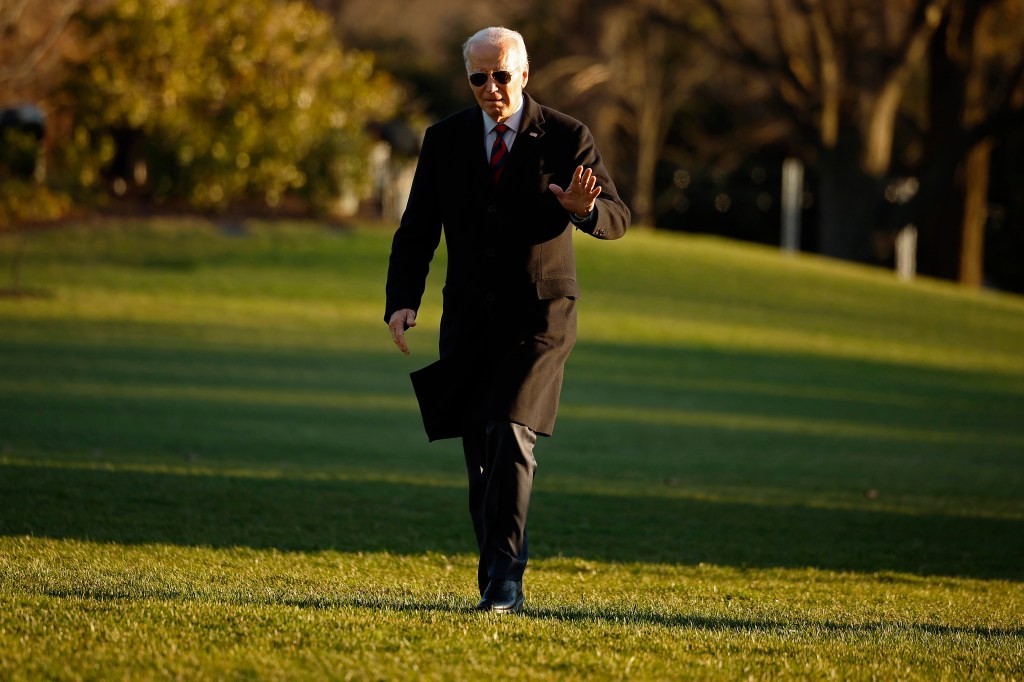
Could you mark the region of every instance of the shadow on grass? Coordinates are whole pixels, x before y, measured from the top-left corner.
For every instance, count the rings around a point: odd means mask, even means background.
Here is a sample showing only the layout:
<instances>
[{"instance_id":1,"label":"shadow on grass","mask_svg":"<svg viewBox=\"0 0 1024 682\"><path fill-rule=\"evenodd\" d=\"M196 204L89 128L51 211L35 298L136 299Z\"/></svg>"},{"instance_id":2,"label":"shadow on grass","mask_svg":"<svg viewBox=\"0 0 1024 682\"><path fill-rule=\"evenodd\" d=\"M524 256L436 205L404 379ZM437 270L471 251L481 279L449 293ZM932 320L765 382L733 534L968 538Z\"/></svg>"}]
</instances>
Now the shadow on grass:
<instances>
[{"instance_id":1,"label":"shadow on grass","mask_svg":"<svg viewBox=\"0 0 1024 682\"><path fill-rule=\"evenodd\" d=\"M779 621L697 616L682 614L642 613L604 609L590 611L570 609L535 609L527 606L523 616L541 619L582 623L601 622L654 625L661 627L711 631L760 632L768 633L777 632L791 633L795 628L824 634L829 637L840 637L852 634L875 634L881 632L907 632L939 636L1006 637L1018 638L1024 636L1024 628L992 628L977 626L947 626L928 623L895 623L889 622L841 623L833 621Z\"/></svg>"},{"instance_id":2,"label":"shadow on grass","mask_svg":"<svg viewBox=\"0 0 1024 682\"><path fill-rule=\"evenodd\" d=\"M0 535L27 535L134 544L163 543L190 546L273 548L285 551L384 551L401 554L473 552L462 486L419 485L371 480L335 480L316 478L267 478L203 473L193 474L9 465L0 466ZM535 494L532 529L536 557L560 555L607 561L792 568L813 567L844 571L886 571L1024 581L1024 521L1018 520L781 505L727 503L683 498L543 492Z\"/></svg>"},{"instance_id":3,"label":"shadow on grass","mask_svg":"<svg viewBox=\"0 0 1024 682\"><path fill-rule=\"evenodd\" d=\"M386 595L321 596L306 598L265 596L261 597L247 593L245 598L224 600L233 603L253 604L323 610L354 608L376 612L462 614L477 618L544 620L585 625L599 623L618 626L645 625L665 628L720 632L783 634L791 636L795 629L831 638L886 633L894 635L908 634L947 637L1024 638L1024 628L972 626L950 626L931 623L893 622L844 623L835 621L751 619L705 616L612 607L572 608L533 607L528 601L522 613L513 615L483 614L475 610L475 600L452 594L428 600ZM48 590L40 592L50 597L87 599L102 602L139 599L139 592L125 593L114 590ZM183 594L173 591L154 590L146 593L145 598L172 601L183 599Z\"/></svg>"},{"instance_id":4,"label":"shadow on grass","mask_svg":"<svg viewBox=\"0 0 1024 682\"><path fill-rule=\"evenodd\" d=\"M473 605L456 606L461 600L457 595L449 598L421 601L413 599L378 597L358 597L333 600L283 600L276 602L301 608L332 608L347 607L366 608L374 611L419 612L423 611L448 613L458 611L476 615L481 618L519 618L557 621L567 623L605 623L617 625L652 625L660 627L708 631L791 633L795 628L823 634L829 637L840 637L852 634L911 633L946 637L951 636L1024 638L1024 628L987 627L983 626L950 626L931 623L885 622L843 623L834 621L750 619L704 616L610 607L594 607L590 609L534 607L528 601L519 615L478 614Z\"/></svg>"},{"instance_id":5,"label":"shadow on grass","mask_svg":"<svg viewBox=\"0 0 1024 682\"><path fill-rule=\"evenodd\" d=\"M40 338L0 341L0 366L5 382L0 398L0 446L14 452L80 453L94 448L117 458L183 462L195 451L203 463L245 459L239 467L271 471L266 477L128 470L95 461L96 468L0 464L0 533L114 542L312 550L471 553L473 548L463 486L384 482L392 471L409 480L452 480L459 465L424 444L404 367L393 355L323 350L250 348L182 341L180 347L128 343L76 341L75 327L56 325ZM627 473L641 484L678 478L709 486L765 487L791 491L797 501L807 492L887 487L926 498L996 499L998 511L1020 499L1019 415L1024 399L1020 376L980 371L952 371L802 355L582 344L574 354L566 396L570 408L543 468L566 479L591 477L611 489ZM713 501L678 495L603 494L537 489L531 511L534 556L559 555L623 562L705 563L743 567L800 567L1024 580L1024 519L958 515ZM141 339L159 338L168 328L125 325ZM621 407L640 417L658 409L666 421L614 418ZM373 471L366 481L331 475L330 471ZM296 469L314 473L304 478L287 474Z\"/></svg>"},{"instance_id":6,"label":"shadow on grass","mask_svg":"<svg viewBox=\"0 0 1024 682\"><path fill-rule=\"evenodd\" d=\"M750 619L704 616L609 607L595 607L590 609L534 607L527 602L521 614L512 615L482 614L475 610L475 600L467 601L460 596L452 595L450 597L425 601L406 598L391 598L380 596L317 600L291 599L273 600L273 603L302 608L363 608L375 611L465 613L484 618L520 618L557 621L567 623L604 623L623 626L642 625L693 630L774 633L792 633L795 628L834 637L862 634L874 635L882 632L895 633L910 633L949 637L1024 638L1024 628L1013 628L974 626L950 626L931 623L885 622L843 623L834 621Z\"/></svg>"}]
</instances>

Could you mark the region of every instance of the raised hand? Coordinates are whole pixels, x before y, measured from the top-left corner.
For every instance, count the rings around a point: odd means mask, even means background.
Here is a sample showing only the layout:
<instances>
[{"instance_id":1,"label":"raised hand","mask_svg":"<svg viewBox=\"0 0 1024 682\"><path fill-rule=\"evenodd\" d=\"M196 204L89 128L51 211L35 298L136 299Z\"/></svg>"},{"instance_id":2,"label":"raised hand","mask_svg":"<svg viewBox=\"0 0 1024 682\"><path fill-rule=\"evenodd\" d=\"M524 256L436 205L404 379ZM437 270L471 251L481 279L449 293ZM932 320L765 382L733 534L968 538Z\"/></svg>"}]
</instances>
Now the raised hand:
<instances>
[{"instance_id":1,"label":"raised hand","mask_svg":"<svg viewBox=\"0 0 1024 682\"><path fill-rule=\"evenodd\" d=\"M601 187L596 184L597 179L589 168L585 169L582 165L577 167L568 186L564 189L553 183L549 185L549 190L553 193L564 208L580 218L586 218L593 209L597 198L601 192Z\"/></svg>"}]
</instances>

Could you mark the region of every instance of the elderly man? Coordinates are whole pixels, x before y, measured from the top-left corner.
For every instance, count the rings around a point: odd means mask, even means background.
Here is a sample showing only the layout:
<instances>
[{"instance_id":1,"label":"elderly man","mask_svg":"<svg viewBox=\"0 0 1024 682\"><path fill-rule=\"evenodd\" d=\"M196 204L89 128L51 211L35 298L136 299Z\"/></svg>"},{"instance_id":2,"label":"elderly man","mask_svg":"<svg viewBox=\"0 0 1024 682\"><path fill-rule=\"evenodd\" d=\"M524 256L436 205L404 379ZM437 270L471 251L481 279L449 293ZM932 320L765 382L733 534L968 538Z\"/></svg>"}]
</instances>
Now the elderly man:
<instances>
[{"instance_id":1,"label":"elderly man","mask_svg":"<svg viewBox=\"0 0 1024 682\"><path fill-rule=\"evenodd\" d=\"M469 84L477 104L427 128L407 207L394 236L388 274L385 317L394 342L403 353L409 354L406 331L415 326L430 261L444 231L449 256L440 329L440 360L411 375L429 440L461 436L469 480L469 505L480 556L478 575L479 610L503 613L519 611L525 602L522 581L528 557L526 523L536 462L533 451L537 436L552 434L566 359L575 341L577 285L572 238L573 227L600 239L619 239L629 226L630 215L606 170L587 126L539 103L523 92L530 74L526 49L521 34L504 28L486 28L469 37L463 51Z\"/></svg>"}]
</instances>

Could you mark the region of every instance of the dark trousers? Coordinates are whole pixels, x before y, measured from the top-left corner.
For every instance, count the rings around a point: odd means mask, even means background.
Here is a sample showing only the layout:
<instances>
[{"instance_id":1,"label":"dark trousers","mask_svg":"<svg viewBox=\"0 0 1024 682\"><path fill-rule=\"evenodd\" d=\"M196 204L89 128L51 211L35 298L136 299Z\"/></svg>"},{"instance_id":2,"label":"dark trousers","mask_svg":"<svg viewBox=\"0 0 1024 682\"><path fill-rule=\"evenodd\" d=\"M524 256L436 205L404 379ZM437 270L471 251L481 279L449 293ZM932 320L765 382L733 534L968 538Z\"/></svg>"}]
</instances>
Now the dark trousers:
<instances>
[{"instance_id":1,"label":"dark trousers","mask_svg":"<svg viewBox=\"0 0 1024 682\"><path fill-rule=\"evenodd\" d=\"M521 424L491 420L481 424L463 436L463 446L469 481L469 507L480 555L478 578L481 595L490 579L522 581L528 557L526 522L535 471L537 466L533 451L537 436L531 429Z\"/></svg>"}]
</instances>

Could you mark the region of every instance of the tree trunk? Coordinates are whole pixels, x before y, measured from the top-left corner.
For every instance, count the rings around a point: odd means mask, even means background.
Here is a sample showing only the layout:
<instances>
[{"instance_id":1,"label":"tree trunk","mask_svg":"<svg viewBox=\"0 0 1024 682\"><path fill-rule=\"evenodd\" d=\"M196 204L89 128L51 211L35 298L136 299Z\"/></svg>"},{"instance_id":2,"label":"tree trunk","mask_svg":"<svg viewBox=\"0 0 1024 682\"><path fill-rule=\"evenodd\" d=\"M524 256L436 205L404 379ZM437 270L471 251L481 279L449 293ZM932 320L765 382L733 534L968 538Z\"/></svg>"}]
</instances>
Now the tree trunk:
<instances>
[{"instance_id":1,"label":"tree trunk","mask_svg":"<svg viewBox=\"0 0 1024 682\"><path fill-rule=\"evenodd\" d=\"M963 221L961 227L962 240L959 267L959 283L976 288L982 285L984 277L984 240L988 214L989 178L994 141L989 137L969 149L965 160ZM986 40L991 39L995 17L992 4L983 6L974 5L974 22L965 26L963 30L971 32L970 38L971 52L965 86L963 125L967 130L982 124L987 114L987 99L989 84L986 77L985 60Z\"/></svg>"},{"instance_id":2,"label":"tree trunk","mask_svg":"<svg viewBox=\"0 0 1024 682\"><path fill-rule=\"evenodd\" d=\"M637 166L633 200L634 222L643 225L655 225L654 201L655 193L655 179L658 160L661 156L662 128L661 122L663 115L665 79L663 66L666 48L666 34L664 28L653 26L648 29L642 64L645 82L637 101Z\"/></svg>"},{"instance_id":3,"label":"tree trunk","mask_svg":"<svg viewBox=\"0 0 1024 682\"><path fill-rule=\"evenodd\" d=\"M859 262L875 262L877 258L872 240L879 202L882 192L881 181L865 172L860 165L860 156L856 150L855 134L847 132L841 136L840 145L835 148L821 151L817 167L818 187L817 205L819 220L819 249L822 254L831 257Z\"/></svg>"},{"instance_id":4,"label":"tree trunk","mask_svg":"<svg viewBox=\"0 0 1024 682\"><path fill-rule=\"evenodd\" d=\"M933 179L937 186L921 188L931 199L923 209L919 226L918 257L917 269L920 274L952 280L957 277L963 200L957 176L961 173L954 161L948 173L925 174ZM961 133L965 74L948 50L951 27L948 15L934 34L929 52L929 86L928 95L929 125L926 140L926 163L933 167L946 157L953 140Z\"/></svg>"},{"instance_id":5,"label":"tree trunk","mask_svg":"<svg viewBox=\"0 0 1024 682\"><path fill-rule=\"evenodd\" d=\"M993 144L992 139L987 139L970 150L966 161L964 179L965 183L961 246L959 269L959 282L964 285L977 288L982 285L984 277L984 239L988 213L987 209L988 201L989 177Z\"/></svg>"},{"instance_id":6,"label":"tree trunk","mask_svg":"<svg viewBox=\"0 0 1024 682\"><path fill-rule=\"evenodd\" d=\"M956 280L958 275L962 233L964 199L963 195L962 168L944 177L943 187L933 190L934 199L924 210L918 229L919 234L917 260L917 269L920 274L950 280Z\"/></svg>"},{"instance_id":7,"label":"tree trunk","mask_svg":"<svg viewBox=\"0 0 1024 682\"><path fill-rule=\"evenodd\" d=\"M977 34L984 20L987 4L965 1L957 26L951 26L949 19L944 20L932 40L929 65L930 70L928 156L931 164L948 163L956 171L942 177L942 186L929 189L928 195L935 197L919 226L920 240L918 267L922 274L958 281L967 286L979 287L983 280L984 246L992 141L985 140L971 147L963 157L948 161L949 151L962 144L970 128L984 118L986 110L986 84L983 71L978 65L978 51L983 38Z\"/></svg>"}]
</instances>

